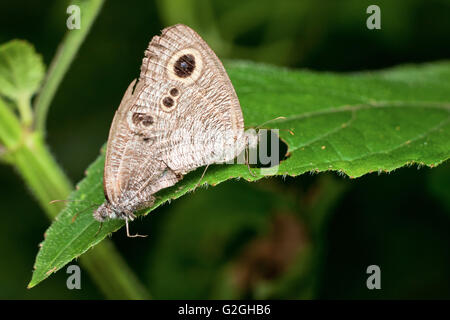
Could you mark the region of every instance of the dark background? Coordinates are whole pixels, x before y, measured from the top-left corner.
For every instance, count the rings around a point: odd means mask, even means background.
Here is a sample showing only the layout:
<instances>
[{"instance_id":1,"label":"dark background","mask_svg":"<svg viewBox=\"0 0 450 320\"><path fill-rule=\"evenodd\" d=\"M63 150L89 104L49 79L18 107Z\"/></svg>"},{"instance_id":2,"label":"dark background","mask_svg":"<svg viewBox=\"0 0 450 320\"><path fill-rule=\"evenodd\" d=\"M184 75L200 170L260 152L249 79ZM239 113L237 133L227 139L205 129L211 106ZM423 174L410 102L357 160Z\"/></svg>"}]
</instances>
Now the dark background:
<instances>
[{"instance_id":1,"label":"dark background","mask_svg":"<svg viewBox=\"0 0 450 320\"><path fill-rule=\"evenodd\" d=\"M372 174L353 180L333 174L306 175L293 179L272 178L256 183L229 181L213 188L201 189L155 211L150 215L133 223L133 231L151 235L145 239L127 239L122 229L111 237L131 266L156 298L416 298L450 298L450 168L448 163L435 169L411 167L397 170L390 174ZM348 1L274 1L270 0L236 1L123 1L109 0L105 5L60 87L52 104L48 119L48 142L54 155L72 181L77 182L83 177L84 170L97 156L107 136L112 117L128 84L138 75L143 53L152 36L159 34L162 28L177 23L186 23L202 35L221 59L246 59L294 68L343 72L380 69L399 64L427 62L450 58L450 2L446 0ZM0 299L103 298L86 273L82 274L82 290L69 291L66 287L65 268L32 290L26 289L38 247L49 222L20 179L11 168L3 165L0 169ZM32 42L48 66L66 30L66 1L1 1L0 6L0 44L15 38L25 39ZM380 265L382 275L382 289L370 291L366 287L366 267L372 264ZM366 9L371 3L381 6L381 30L368 30Z\"/></svg>"}]
</instances>

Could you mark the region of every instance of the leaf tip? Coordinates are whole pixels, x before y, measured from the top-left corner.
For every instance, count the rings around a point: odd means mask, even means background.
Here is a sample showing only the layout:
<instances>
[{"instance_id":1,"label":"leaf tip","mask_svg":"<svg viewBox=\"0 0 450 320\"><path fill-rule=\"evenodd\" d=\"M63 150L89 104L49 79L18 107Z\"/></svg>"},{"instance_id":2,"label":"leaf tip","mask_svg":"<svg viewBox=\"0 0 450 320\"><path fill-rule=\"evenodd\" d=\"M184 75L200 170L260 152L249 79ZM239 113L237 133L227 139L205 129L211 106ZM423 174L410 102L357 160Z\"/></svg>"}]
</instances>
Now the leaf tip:
<instances>
[{"instance_id":1,"label":"leaf tip","mask_svg":"<svg viewBox=\"0 0 450 320\"><path fill-rule=\"evenodd\" d=\"M26 288L29 289L33 288L34 287L40 282L35 280L37 279L34 278L34 275L28 284Z\"/></svg>"}]
</instances>

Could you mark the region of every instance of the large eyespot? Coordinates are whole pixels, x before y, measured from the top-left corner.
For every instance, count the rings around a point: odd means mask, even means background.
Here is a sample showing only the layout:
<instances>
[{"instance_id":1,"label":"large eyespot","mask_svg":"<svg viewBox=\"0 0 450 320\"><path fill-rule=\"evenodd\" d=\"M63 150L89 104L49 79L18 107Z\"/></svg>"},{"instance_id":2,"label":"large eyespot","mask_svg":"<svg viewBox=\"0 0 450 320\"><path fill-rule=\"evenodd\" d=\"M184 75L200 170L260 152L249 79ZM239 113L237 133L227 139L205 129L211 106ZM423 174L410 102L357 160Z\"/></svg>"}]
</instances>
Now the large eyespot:
<instances>
[{"instance_id":1,"label":"large eyespot","mask_svg":"<svg viewBox=\"0 0 450 320\"><path fill-rule=\"evenodd\" d=\"M191 54L186 54L182 56L175 62L175 63L173 68L176 75L181 78L185 78L190 76L193 72L195 69L195 57Z\"/></svg>"},{"instance_id":2,"label":"large eyespot","mask_svg":"<svg viewBox=\"0 0 450 320\"><path fill-rule=\"evenodd\" d=\"M201 74L203 66L203 61L202 56L198 50L192 48L188 48L179 51L174 54L169 60L166 70L170 79L180 81L188 84L193 82L197 80Z\"/></svg>"}]
</instances>

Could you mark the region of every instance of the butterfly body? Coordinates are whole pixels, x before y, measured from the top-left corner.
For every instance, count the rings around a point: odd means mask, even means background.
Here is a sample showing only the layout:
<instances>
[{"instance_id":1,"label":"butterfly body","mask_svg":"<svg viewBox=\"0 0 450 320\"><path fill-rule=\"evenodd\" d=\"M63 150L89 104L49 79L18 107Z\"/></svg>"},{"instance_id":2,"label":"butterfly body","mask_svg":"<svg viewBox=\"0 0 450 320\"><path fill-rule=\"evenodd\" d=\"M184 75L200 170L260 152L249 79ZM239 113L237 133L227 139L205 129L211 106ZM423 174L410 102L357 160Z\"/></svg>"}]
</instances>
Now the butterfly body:
<instances>
[{"instance_id":1,"label":"butterfly body","mask_svg":"<svg viewBox=\"0 0 450 320\"><path fill-rule=\"evenodd\" d=\"M185 174L197 168L215 163L223 163L233 159L245 148L244 126L242 112L234 89L219 59L195 31L184 25L176 25L162 30L162 35L154 37L145 53L138 82L134 80L128 87L112 122L108 140L104 172L104 190L106 202L94 212L94 218L100 221L113 218L133 220L135 211L150 206L154 201L154 194L160 190L171 186L181 180Z\"/></svg>"}]
</instances>

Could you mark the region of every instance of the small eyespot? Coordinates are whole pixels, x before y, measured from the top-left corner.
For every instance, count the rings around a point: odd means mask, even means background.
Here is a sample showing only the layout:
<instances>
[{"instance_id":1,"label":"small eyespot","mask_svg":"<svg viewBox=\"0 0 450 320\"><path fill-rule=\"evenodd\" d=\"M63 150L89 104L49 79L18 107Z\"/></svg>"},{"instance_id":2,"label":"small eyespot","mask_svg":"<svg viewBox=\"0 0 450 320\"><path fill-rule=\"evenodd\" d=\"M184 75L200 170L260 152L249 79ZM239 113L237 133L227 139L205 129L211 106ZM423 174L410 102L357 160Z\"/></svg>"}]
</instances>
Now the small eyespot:
<instances>
[{"instance_id":1,"label":"small eyespot","mask_svg":"<svg viewBox=\"0 0 450 320\"><path fill-rule=\"evenodd\" d=\"M153 124L153 118L151 116L147 115L147 117L146 115L142 121L142 125L146 126L147 127Z\"/></svg>"},{"instance_id":2,"label":"small eyespot","mask_svg":"<svg viewBox=\"0 0 450 320\"><path fill-rule=\"evenodd\" d=\"M174 88L171 89L169 93L170 93L170 95L174 97L178 96L179 92L179 91L178 89L174 87Z\"/></svg>"},{"instance_id":3,"label":"small eyespot","mask_svg":"<svg viewBox=\"0 0 450 320\"><path fill-rule=\"evenodd\" d=\"M143 126L147 127L153 124L154 120L152 116L146 114L140 113L134 113L132 117L132 120L133 124L137 126L140 122Z\"/></svg>"},{"instance_id":4,"label":"small eyespot","mask_svg":"<svg viewBox=\"0 0 450 320\"><path fill-rule=\"evenodd\" d=\"M140 113L134 113L132 117L132 121L134 125L138 125L141 120L142 114Z\"/></svg>"},{"instance_id":5,"label":"small eyespot","mask_svg":"<svg viewBox=\"0 0 450 320\"><path fill-rule=\"evenodd\" d=\"M171 97L165 96L167 97L164 97L162 102L165 107L170 108L174 106L174 101Z\"/></svg>"},{"instance_id":6,"label":"small eyespot","mask_svg":"<svg viewBox=\"0 0 450 320\"><path fill-rule=\"evenodd\" d=\"M186 78L190 76L193 72L195 68L196 63L195 62L195 57L191 54L186 54L178 58L178 59L175 63L173 68L176 75L181 78Z\"/></svg>"}]
</instances>

